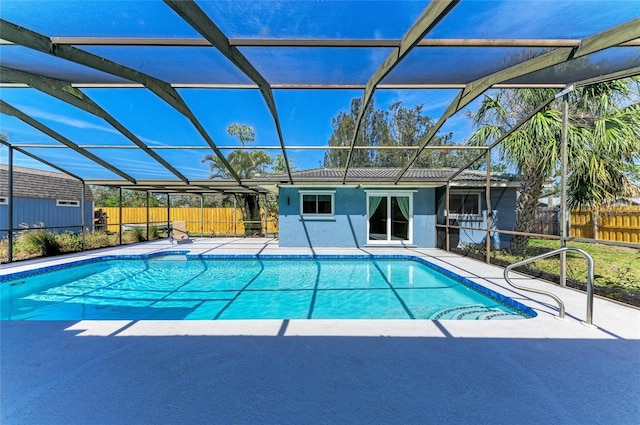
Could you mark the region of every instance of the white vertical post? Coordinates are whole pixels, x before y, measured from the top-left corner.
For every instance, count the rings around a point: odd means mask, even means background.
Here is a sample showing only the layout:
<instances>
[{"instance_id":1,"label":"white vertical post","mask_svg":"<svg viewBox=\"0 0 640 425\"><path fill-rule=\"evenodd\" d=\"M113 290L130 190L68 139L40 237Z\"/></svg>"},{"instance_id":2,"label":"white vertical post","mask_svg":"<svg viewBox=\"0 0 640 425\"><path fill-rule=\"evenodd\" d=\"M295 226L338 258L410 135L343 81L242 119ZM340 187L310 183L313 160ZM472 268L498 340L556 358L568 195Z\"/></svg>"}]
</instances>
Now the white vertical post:
<instances>
[{"instance_id":1,"label":"white vertical post","mask_svg":"<svg viewBox=\"0 0 640 425\"><path fill-rule=\"evenodd\" d=\"M485 186L485 199L487 211L486 214L486 247L485 259L487 264L490 264L491 235L492 213L492 208L490 194L491 194L490 183L491 155L491 151L488 149L486 152L487 157L486 160L486 169L487 167Z\"/></svg>"},{"instance_id":2,"label":"white vertical post","mask_svg":"<svg viewBox=\"0 0 640 425\"><path fill-rule=\"evenodd\" d=\"M561 247L566 247L567 229L567 208L566 201L567 179L568 153L568 94L563 94L563 111L562 134L561 157L561 212ZM562 251L560 254L560 286L566 286L566 251Z\"/></svg>"}]
</instances>

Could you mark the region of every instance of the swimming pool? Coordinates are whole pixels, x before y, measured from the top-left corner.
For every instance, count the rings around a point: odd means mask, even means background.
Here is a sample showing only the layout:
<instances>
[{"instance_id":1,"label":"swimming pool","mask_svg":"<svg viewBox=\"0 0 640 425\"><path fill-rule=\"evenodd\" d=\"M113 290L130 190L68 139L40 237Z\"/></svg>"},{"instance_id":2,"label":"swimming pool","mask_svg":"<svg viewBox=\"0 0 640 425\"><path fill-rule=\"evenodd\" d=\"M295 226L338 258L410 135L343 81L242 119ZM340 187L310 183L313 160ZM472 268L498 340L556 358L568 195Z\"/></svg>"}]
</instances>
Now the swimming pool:
<instances>
[{"instance_id":1,"label":"swimming pool","mask_svg":"<svg viewBox=\"0 0 640 425\"><path fill-rule=\"evenodd\" d=\"M118 257L104 257L12 275L0 276L1 320L82 320L86 319L155 320L295 319L385 319L474 320L519 319L536 316L532 309L416 257L403 256L349 257L221 256L189 256L177 252L172 254Z\"/></svg>"}]
</instances>

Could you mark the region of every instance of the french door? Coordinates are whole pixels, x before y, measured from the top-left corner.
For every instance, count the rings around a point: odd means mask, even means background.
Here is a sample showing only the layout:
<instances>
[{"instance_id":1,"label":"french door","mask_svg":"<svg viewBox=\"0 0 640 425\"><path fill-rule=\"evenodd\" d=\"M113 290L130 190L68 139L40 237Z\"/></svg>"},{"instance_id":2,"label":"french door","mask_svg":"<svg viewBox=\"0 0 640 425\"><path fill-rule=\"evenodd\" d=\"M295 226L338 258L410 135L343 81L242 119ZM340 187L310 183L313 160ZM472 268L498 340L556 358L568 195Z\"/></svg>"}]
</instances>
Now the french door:
<instances>
[{"instance_id":1,"label":"french door","mask_svg":"<svg viewBox=\"0 0 640 425\"><path fill-rule=\"evenodd\" d=\"M405 193L367 192L367 199L368 222L367 229L367 243L372 244L411 244L413 237L413 193Z\"/></svg>"}]
</instances>

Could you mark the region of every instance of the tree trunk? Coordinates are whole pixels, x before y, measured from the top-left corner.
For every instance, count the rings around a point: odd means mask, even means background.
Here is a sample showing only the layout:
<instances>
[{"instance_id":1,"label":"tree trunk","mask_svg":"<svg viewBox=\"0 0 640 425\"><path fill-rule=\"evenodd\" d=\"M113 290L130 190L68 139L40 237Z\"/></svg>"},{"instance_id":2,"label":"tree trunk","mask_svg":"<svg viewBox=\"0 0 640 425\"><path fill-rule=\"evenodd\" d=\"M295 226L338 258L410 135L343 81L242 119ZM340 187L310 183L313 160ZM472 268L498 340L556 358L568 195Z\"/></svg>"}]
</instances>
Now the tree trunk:
<instances>
[{"instance_id":1,"label":"tree trunk","mask_svg":"<svg viewBox=\"0 0 640 425\"><path fill-rule=\"evenodd\" d=\"M257 234L259 235L261 231L261 219L258 199L258 195L250 194L242 194L241 197L244 202L243 211L244 224L245 232L245 236L253 236Z\"/></svg>"},{"instance_id":2,"label":"tree trunk","mask_svg":"<svg viewBox=\"0 0 640 425\"><path fill-rule=\"evenodd\" d=\"M514 231L521 232L531 233L535 223L535 215L542 192L544 181L540 178L540 174L533 172L523 178L520 192L516 204L516 219ZM528 244L530 237L521 235L514 235L510 243L509 248L510 253L518 255L524 253Z\"/></svg>"}]
</instances>

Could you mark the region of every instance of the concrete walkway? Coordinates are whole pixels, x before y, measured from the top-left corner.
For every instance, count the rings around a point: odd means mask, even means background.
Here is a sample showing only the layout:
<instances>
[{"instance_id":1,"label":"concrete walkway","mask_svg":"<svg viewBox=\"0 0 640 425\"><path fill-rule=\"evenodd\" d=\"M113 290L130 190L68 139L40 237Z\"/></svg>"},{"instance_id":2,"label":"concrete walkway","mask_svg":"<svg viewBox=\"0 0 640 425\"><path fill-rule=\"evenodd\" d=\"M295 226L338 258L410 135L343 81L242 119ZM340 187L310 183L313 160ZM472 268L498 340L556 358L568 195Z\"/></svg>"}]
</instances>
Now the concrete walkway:
<instances>
[{"instance_id":1,"label":"concrete walkway","mask_svg":"<svg viewBox=\"0 0 640 425\"><path fill-rule=\"evenodd\" d=\"M552 291L562 298L568 310L564 322L555 318L557 307L549 298L514 290L502 278L502 269L438 250L377 248L360 250L316 249L316 254L388 253L421 256L529 306L538 312L537 318L513 321L309 320L211 321L156 321L0 322L1 365L1 422L5 424L391 424L640 424L640 310L599 298L594 301L594 328L585 326L586 294L520 276L517 283ZM311 254L311 249L282 249L271 239L227 239L196 239L193 244L171 245L165 240L57 258L4 265L0 274L93 256L178 250L214 254Z\"/></svg>"}]
</instances>

